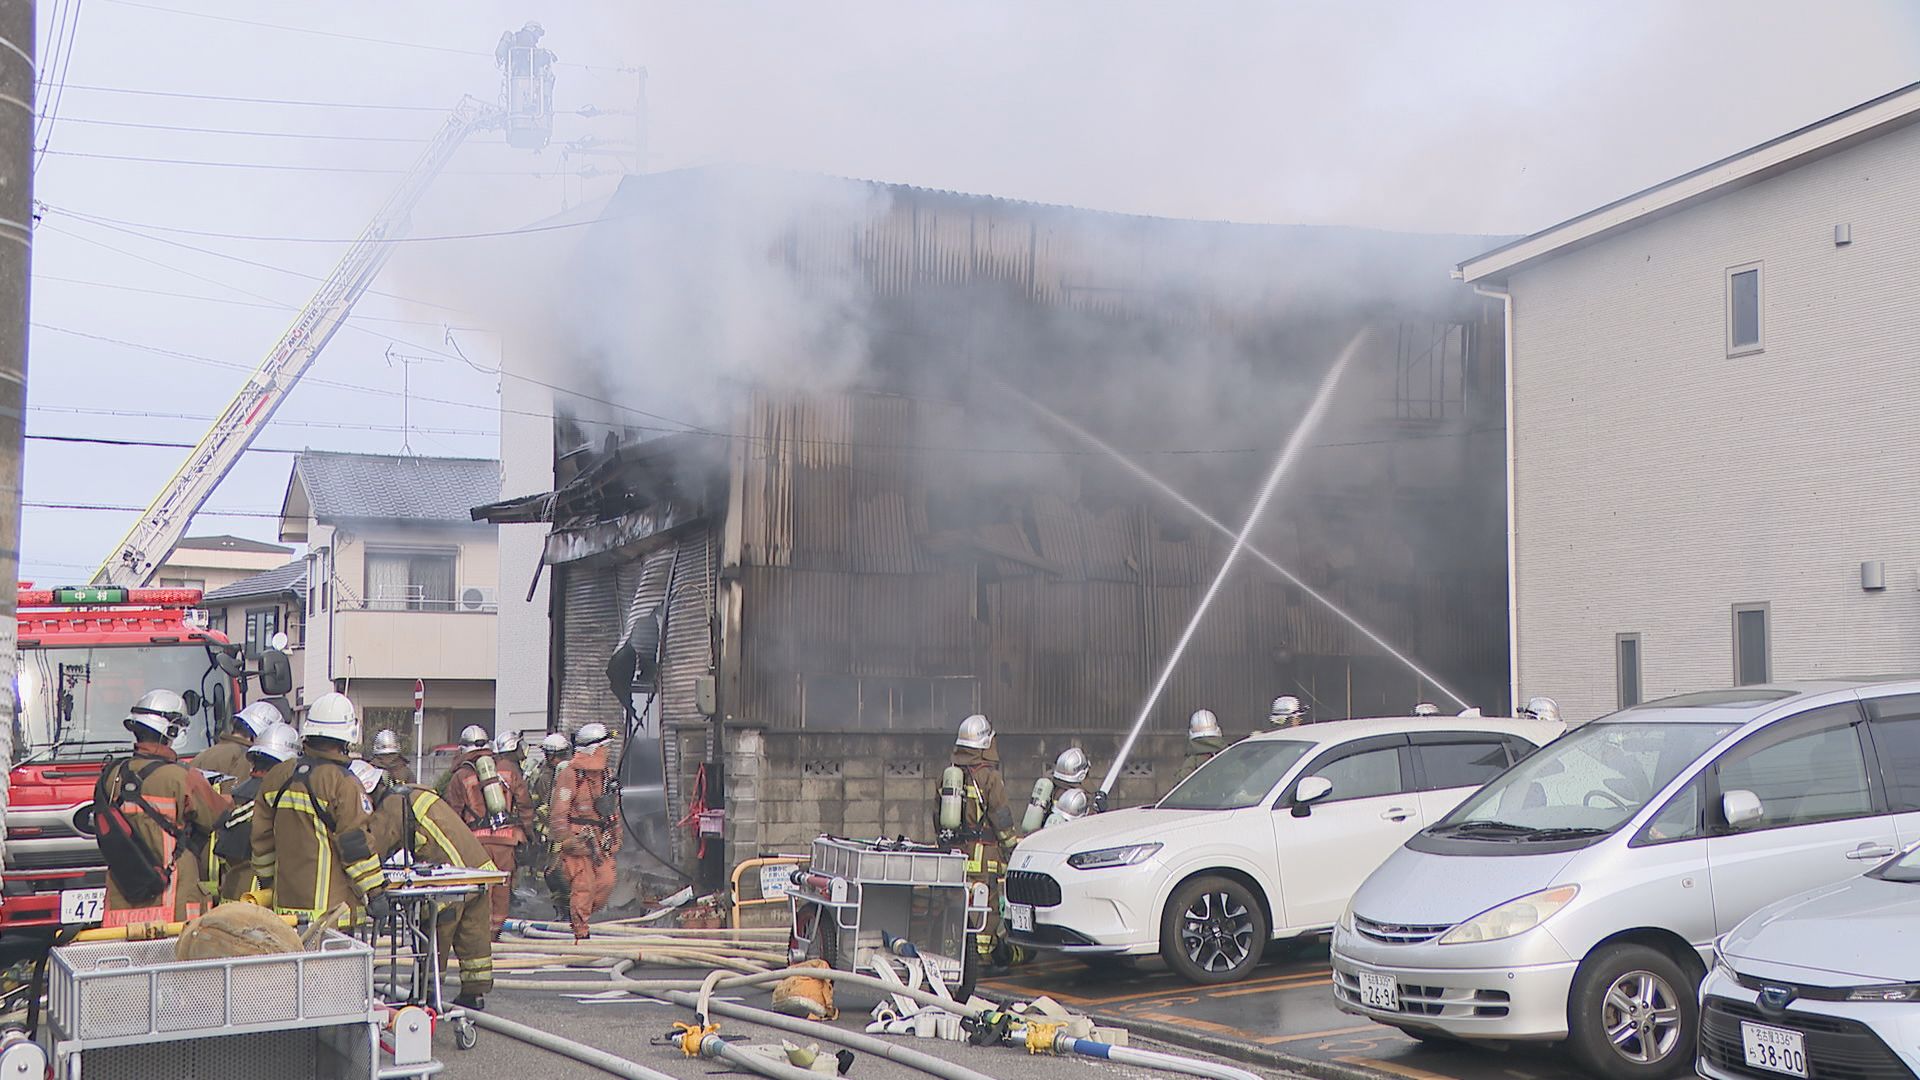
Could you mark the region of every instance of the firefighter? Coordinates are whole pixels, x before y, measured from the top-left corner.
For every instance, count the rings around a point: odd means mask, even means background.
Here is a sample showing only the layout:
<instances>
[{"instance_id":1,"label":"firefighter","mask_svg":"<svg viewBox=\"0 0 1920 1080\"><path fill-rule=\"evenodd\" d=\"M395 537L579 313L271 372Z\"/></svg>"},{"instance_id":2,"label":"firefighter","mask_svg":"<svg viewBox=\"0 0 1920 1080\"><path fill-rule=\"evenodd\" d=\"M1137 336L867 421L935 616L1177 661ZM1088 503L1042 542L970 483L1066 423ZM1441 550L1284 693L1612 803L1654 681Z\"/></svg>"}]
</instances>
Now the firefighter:
<instances>
[{"instance_id":1,"label":"firefighter","mask_svg":"<svg viewBox=\"0 0 1920 1080\"><path fill-rule=\"evenodd\" d=\"M238 900L254 888L255 878L251 857L251 825L257 796L264 777L274 767L299 755L299 737L294 728L282 721L275 721L263 729L245 752L251 774L231 790L232 805L220 819L213 841L210 880L217 891L217 902Z\"/></svg>"},{"instance_id":2,"label":"firefighter","mask_svg":"<svg viewBox=\"0 0 1920 1080\"><path fill-rule=\"evenodd\" d=\"M249 775L248 749L269 725L284 721L277 707L266 701L258 701L246 706L233 716L229 730L212 746L196 755L188 764L193 768L238 780Z\"/></svg>"},{"instance_id":3,"label":"firefighter","mask_svg":"<svg viewBox=\"0 0 1920 1080\"><path fill-rule=\"evenodd\" d=\"M1086 816L1092 811L1091 800L1083 789L1072 789L1064 793L1057 801L1047 821L1049 827L1077 820Z\"/></svg>"},{"instance_id":4,"label":"firefighter","mask_svg":"<svg viewBox=\"0 0 1920 1080\"><path fill-rule=\"evenodd\" d=\"M1282 728L1293 728L1309 722L1306 708L1296 696L1284 695L1273 699L1267 723Z\"/></svg>"},{"instance_id":5,"label":"firefighter","mask_svg":"<svg viewBox=\"0 0 1920 1080\"><path fill-rule=\"evenodd\" d=\"M1196 711L1190 716L1187 751L1181 769L1176 779L1176 785L1184 780L1228 745L1216 716L1212 711L1203 708Z\"/></svg>"},{"instance_id":6,"label":"firefighter","mask_svg":"<svg viewBox=\"0 0 1920 1080\"><path fill-rule=\"evenodd\" d=\"M142 695L123 722L135 740L132 755L109 766L98 787L126 816L134 836L166 879L160 894L136 901L125 894L109 858L103 926L116 928L134 923L184 921L198 916L213 905L204 887L201 870L206 842L229 804L198 771L180 764L171 744L188 723L183 697L173 690L155 689Z\"/></svg>"},{"instance_id":7,"label":"firefighter","mask_svg":"<svg viewBox=\"0 0 1920 1080\"><path fill-rule=\"evenodd\" d=\"M452 808L432 790L405 784L369 763L355 763L354 770L375 806L368 825L376 854L385 860L404 850L408 864L450 866L489 870L496 869L483 846ZM461 990L454 1003L475 1010L484 1009L484 996L493 985L491 902L486 893L477 893L441 913L439 934L443 970L448 950L458 958Z\"/></svg>"},{"instance_id":8,"label":"firefighter","mask_svg":"<svg viewBox=\"0 0 1920 1080\"><path fill-rule=\"evenodd\" d=\"M478 839L497 868L508 873L508 882L492 887L492 930L497 936L509 912L512 879L516 868L516 849L525 841L532 824L531 804L521 772L508 755L495 751L484 728L471 724L460 732L460 743L466 749L452 771L444 798Z\"/></svg>"},{"instance_id":9,"label":"firefighter","mask_svg":"<svg viewBox=\"0 0 1920 1080\"><path fill-rule=\"evenodd\" d=\"M1549 697L1536 696L1529 699L1524 707L1516 711L1518 718L1559 722L1561 718L1560 710L1555 700Z\"/></svg>"},{"instance_id":10,"label":"firefighter","mask_svg":"<svg viewBox=\"0 0 1920 1080\"><path fill-rule=\"evenodd\" d=\"M573 739L574 753L555 778L551 817L556 844L568 881L570 922L576 940L586 940L590 935L589 918L607 904L616 878L615 856L622 840L618 788L609 768L608 753L611 736L605 724L589 723L581 727Z\"/></svg>"},{"instance_id":11,"label":"firefighter","mask_svg":"<svg viewBox=\"0 0 1920 1080\"><path fill-rule=\"evenodd\" d=\"M391 729L383 729L375 733L372 745L371 763L381 769L387 777L402 785L410 785L416 782L410 763L402 751L398 734Z\"/></svg>"},{"instance_id":12,"label":"firefighter","mask_svg":"<svg viewBox=\"0 0 1920 1080\"><path fill-rule=\"evenodd\" d=\"M950 766L943 777L938 818L942 840L950 850L967 854L967 877L978 893L983 887L987 894L986 931L976 936L975 948L980 969L999 974L1004 965L994 963L995 948L1001 944L1000 900L1006 857L1018 838L1000 770L993 728L986 716L977 714L967 717L959 727Z\"/></svg>"},{"instance_id":13,"label":"firefighter","mask_svg":"<svg viewBox=\"0 0 1920 1080\"><path fill-rule=\"evenodd\" d=\"M1070 746L1058 755L1051 770L1051 775L1036 781L1020 825L1021 833L1030 834L1042 828L1051 820L1053 811L1060 797L1068 791L1080 791L1084 797L1084 783L1090 771L1090 761L1082 748Z\"/></svg>"},{"instance_id":14,"label":"firefighter","mask_svg":"<svg viewBox=\"0 0 1920 1080\"><path fill-rule=\"evenodd\" d=\"M359 744L362 729L354 704L344 694L329 692L314 701L299 724L303 752L271 769L261 782L252 825L253 867L261 890L269 890L276 912L320 918L342 903L358 910L384 890L385 882L365 824L372 808L359 781L349 772L349 747Z\"/></svg>"},{"instance_id":15,"label":"firefighter","mask_svg":"<svg viewBox=\"0 0 1920 1080\"><path fill-rule=\"evenodd\" d=\"M554 835L551 818L555 779L571 750L571 742L565 735L555 732L544 737L540 744L542 755L529 776L529 793L533 807L533 872L544 880L557 911L565 916L569 909L565 869L554 850Z\"/></svg>"}]
</instances>

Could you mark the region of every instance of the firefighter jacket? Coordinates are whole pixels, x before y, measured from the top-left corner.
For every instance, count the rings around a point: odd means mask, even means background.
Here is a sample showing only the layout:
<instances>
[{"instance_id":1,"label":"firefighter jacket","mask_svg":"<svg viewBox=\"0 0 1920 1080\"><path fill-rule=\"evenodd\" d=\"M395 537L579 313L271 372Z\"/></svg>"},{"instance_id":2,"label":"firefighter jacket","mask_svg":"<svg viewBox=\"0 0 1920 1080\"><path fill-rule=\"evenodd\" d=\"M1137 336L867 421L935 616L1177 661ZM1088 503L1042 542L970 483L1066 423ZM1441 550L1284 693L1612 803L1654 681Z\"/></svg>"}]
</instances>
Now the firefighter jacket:
<instances>
[{"instance_id":1,"label":"firefighter jacket","mask_svg":"<svg viewBox=\"0 0 1920 1080\"><path fill-rule=\"evenodd\" d=\"M377 804L368 824L376 854L385 859L404 847L416 863L491 870L497 869L478 840L453 809L431 790L418 787L389 785L376 791Z\"/></svg>"},{"instance_id":2,"label":"firefighter jacket","mask_svg":"<svg viewBox=\"0 0 1920 1080\"><path fill-rule=\"evenodd\" d=\"M1176 784L1184 780L1227 746L1227 742L1224 736L1204 736L1197 739L1189 739L1187 752L1180 771L1176 779Z\"/></svg>"},{"instance_id":3,"label":"firefighter jacket","mask_svg":"<svg viewBox=\"0 0 1920 1080\"><path fill-rule=\"evenodd\" d=\"M984 751L968 747L955 747L951 763L962 768L966 777L959 838L966 842L984 841L998 844L1003 848L1010 848L1019 839L1000 769L997 750L991 746Z\"/></svg>"},{"instance_id":4,"label":"firefighter jacket","mask_svg":"<svg viewBox=\"0 0 1920 1080\"><path fill-rule=\"evenodd\" d=\"M415 783L411 762L403 753L373 755L370 759L371 763L385 771L388 778L402 785L411 785Z\"/></svg>"},{"instance_id":5,"label":"firefighter jacket","mask_svg":"<svg viewBox=\"0 0 1920 1080\"><path fill-rule=\"evenodd\" d=\"M310 746L300 757L276 765L263 779L254 814L252 837L253 866L258 879L275 890L276 911L320 917L342 902L359 907L367 895L385 886L378 859L374 854L366 825L371 807L360 784L348 770L344 751Z\"/></svg>"},{"instance_id":6,"label":"firefighter jacket","mask_svg":"<svg viewBox=\"0 0 1920 1080\"><path fill-rule=\"evenodd\" d=\"M620 849L621 834L617 785L612 781L607 761L608 747L603 744L590 750L578 752L557 772L551 812L551 826L556 847L562 854L589 855L596 863Z\"/></svg>"},{"instance_id":7,"label":"firefighter jacket","mask_svg":"<svg viewBox=\"0 0 1920 1080\"><path fill-rule=\"evenodd\" d=\"M532 801L518 765L505 756L483 750L467 753L453 768L445 793L445 800L474 833L514 844L522 842L530 832L532 824ZM490 758L506 800L505 822L490 824L491 815L486 805L484 787L478 767L481 758Z\"/></svg>"},{"instance_id":8,"label":"firefighter jacket","mask_svg":"<svg viewBox=\"0 0 1920 1080\"><path fill-rule=\"evenodd\" d=\"M237 779L249 777L252 767L245 755L252 742L238 733L230 732L220 737L218 742L198 754L187 763L193 768Z\"/></svg>"},{"instance_id":9,"label":"firefighter jacket","mask_svg":"<svg viewBox=\"0 0 1920 1080\"><path fill-rule=\"evenodd\" d=\"M108 920L108 925L123 925L128 921L170 921L198 914L212 904L204 890L202 865L213 830L228 804L199 772L179 764L176 752L162 743L136 743L132 757L109 766L117 772L108 788L123 782L128 771L137 774L160 762L140 783L141 796L149 806L168 819L166 826L154 820L132 799L120 803L139 839L173 872L166 893L150 907L133 908L108 873L106 905L109 912L124 913L121 918Z\"/></svg>"},{"instance_id":10,"label":"firefighter jacket","mask_svg":"<svg viewBox=\"0 0 1920 1080\"><path fill-rule=\"evenodd\" d=\"M254 877L251 859L252 820L257 796L265 773L255 773L232 788L230 792L232 804L221 817L216 827L212 844L208 880L218 891L219 897L224 900L236 900L252 887Z\"/></svg>"}]
</instances>

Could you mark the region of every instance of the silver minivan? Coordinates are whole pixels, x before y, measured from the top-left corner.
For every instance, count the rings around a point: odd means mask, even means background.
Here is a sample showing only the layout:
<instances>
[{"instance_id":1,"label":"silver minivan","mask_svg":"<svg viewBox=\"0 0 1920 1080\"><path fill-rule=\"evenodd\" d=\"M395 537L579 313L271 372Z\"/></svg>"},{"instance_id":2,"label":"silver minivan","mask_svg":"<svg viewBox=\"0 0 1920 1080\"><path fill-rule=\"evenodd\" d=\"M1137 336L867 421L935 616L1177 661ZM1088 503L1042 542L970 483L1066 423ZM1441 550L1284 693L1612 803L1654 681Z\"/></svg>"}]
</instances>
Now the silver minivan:
<instances>
[{"instance_id":1,"label":"silver minivan","mask_svg":"<svg viewBox=\"0 0 1920 1080\"><path fill-rule=\"evenodd\" d=\"M1518 763L1397 851L1363 883L1334 932L1332 959L1336 1000L1343 1010L1379 1020L1427 1041L1560 1042L1591 1072L1624 1080L1674 1076L1692 1067L1699 1021L1697 995L1714 939L1772 901L1861 873L1920 836L1920 679L1751 686L1674 697L1627 709L1582 726Z\"/></svg>"}]
</instances>

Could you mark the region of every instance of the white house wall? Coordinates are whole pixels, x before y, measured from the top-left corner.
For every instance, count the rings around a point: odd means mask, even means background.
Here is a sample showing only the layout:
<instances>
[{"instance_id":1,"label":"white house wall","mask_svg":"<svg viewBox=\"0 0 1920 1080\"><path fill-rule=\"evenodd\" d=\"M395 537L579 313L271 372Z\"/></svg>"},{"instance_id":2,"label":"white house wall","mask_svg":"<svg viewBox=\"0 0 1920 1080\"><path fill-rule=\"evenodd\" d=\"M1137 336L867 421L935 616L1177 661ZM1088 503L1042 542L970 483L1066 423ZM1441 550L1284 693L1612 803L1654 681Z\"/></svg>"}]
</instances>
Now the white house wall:
<instances>
[{"instance_id":1,"label":"white house wall","mask_svg":"<svg viewBox=\"0 0 1920 1080\"><path fill-rule=\"evenodd\" d=\"M1615 707L1615 635L1642 635L1643 698L1733 682L1732 610L1736 604L1769 603L1773 678L1892 672L1920 667L1920 338L1920 126L1893 133L1520 272L1513 276L1519 675L1522 693L1554 695L1572 720L1585 720ZM1764 352L1727 357L1726 274L1731 266L1761 262ZM1887 589L1862 591L1860 563L1885 560ZM1834 225L1851 225L1852 244L1835 246Z\"/></svg>"},{"instance_id":2,"label":"white house wall","mask_svg":"<svg viewBox=\"0 0 1920 1080\"><path fill-rule=\"evenodd\" d=\"M497 722L517 731L546 730L550 637L548 613L550 573L541 573L538 587L529 600L527 588L540 564L547 527L543 524L499 525ZM552 391L517 378L502 379L501 456L503 467L502 497L515 497L554 489ZM505 366L510 370L536 367L538 354L517 344L506 349Z\"/></svg>"}]
</instances>

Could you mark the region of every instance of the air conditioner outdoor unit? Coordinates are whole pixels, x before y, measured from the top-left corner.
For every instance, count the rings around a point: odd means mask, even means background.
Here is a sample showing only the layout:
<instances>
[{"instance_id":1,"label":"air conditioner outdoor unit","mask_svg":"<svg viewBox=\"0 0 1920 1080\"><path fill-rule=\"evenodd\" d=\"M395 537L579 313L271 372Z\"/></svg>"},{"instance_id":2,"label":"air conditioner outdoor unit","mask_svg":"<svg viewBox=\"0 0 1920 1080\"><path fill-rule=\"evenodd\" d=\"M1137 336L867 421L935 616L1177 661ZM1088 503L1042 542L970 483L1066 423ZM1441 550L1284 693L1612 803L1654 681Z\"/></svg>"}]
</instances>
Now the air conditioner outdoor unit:
<instances>
[{"instance_id":1,"label":"air conditioner outdoor unit","mask_svg":"<svg viewBox=\"0 0 1920 1080\"><path fill-rule=\"evenodd\" d=\"M497 606L496 589L488 587L468 587L462 591L460 605L462 610L478 612L495 610Z\"/></svg>"}]
</instances>

